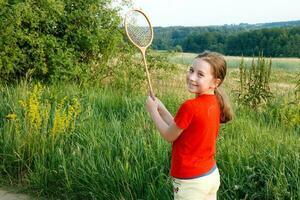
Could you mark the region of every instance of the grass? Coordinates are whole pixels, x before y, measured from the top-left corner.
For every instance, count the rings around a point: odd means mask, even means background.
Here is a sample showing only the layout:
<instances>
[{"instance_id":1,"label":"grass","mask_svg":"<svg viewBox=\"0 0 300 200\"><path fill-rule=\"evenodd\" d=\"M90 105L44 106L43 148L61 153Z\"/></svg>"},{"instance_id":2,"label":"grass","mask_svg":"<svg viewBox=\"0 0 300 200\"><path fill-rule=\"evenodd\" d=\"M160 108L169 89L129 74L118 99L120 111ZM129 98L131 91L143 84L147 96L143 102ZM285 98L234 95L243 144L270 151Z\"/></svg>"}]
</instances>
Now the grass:
<instances>
[{"instance_id":1,"label":"grass","mask_svg":"<svg viewBox=\"0 0 300 200\"><path fill-rule=\"evenodd\" d=\"M172 193L171 180L169 176L171 145L161 139L145 109L145 95L142 90L133 94L114 89L91 87L81 87L71 84L57 84L45 86L41 92L38 101L36 112L42 112L46 102L50 103L52 108L49 120L43 122L43 132L38 129L29 129L37 121L26 121L26 110L20 105L19 100L26 100L33 95L34 83L22 83L15 86L0 86L0 180L2 185L17 185L36 196L53 199L172 199ZM231 96L236 116L233 122L221 126L217 147L218 151L217 158L222 179L221 186L218 194L220 199L300 199L300 128L298 123L288 124L282 117L286 116L290 119L297 116L297 111L288 115L281 114L286 108L284 103L293 97L293 87L288 87L284 94L279 86L277 95L270 106L256 112L248 108L237 106L232 95ZM185 65L172 73L159 74L159 79L153 78L155 92L174 115L184 99L191 97L185 90L184 77ZM67 96L60 113L70 110L71 99L76 98L80 103L80 112L74 120L75 129L69 128L56 134L53 140L53 123L57 116L56 105ZM237 73L235 69L231 69L224 86L228 93L236 86ZM285 78L294 74L288 71L284 77L276 69L273 74L276 78L278 83L286 83ZM14 112L19 118L14 119L6 116ZM15 126L22 121L24 126ZM26 107L29 111L33 107Z\"/></svg>"},{"instance_id":2,"label":"grass","mask_svg":"<svg viewBox=\"0 0 300 200\"><path fill-rule=\"evenodd\" d=\"M45 134L41 139L48 139L43 146L42 152L29 156L24 152L19 153L18 146L27 144L16 138L23 136L14 133L14 121L9 121L2 115L1 138L1 175L11 182L22 181L29 190L37 192L41 195L45 195L51 198L76 199L136 199L141 198L154 200L156 195L165 196L171 191L170 185L167 190L165 186L169 182L168 169L166 162L170 148L168 144L164 143L155 132L149 118L145 112L143 98L121 97L115 98L115 91L98 91L94 89L82 90L73 86L72 91L81 90L82 96L80 96L81 102L85 108L75 130L71 132L67 132L55 141L51 141ZM5 88L11 95L7 102L1 102L2 113L10 113L10 105L17 104L13 94L14 88ZM23 94L27 93L29 88L24 87ZM48 88L52 91L57 91L58 88ZM29 138L34 141L37 138ZM29 149L35 146L28 146Z\"/></svg>"}]
</instances>

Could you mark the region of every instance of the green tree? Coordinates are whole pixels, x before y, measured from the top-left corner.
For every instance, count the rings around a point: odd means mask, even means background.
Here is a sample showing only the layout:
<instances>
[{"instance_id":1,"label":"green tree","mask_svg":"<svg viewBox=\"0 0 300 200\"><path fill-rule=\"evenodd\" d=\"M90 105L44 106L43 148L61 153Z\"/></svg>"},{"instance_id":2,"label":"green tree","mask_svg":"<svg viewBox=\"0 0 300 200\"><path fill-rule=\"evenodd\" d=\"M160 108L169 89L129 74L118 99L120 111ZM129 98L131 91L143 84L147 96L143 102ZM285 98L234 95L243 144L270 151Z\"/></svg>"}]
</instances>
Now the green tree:
<instances>
[{"instance_id":1,"label":"green tree","mask_svg":"<svg viewBox=\"0 0 300 200\"><path fill-rule=\"evenodd\" d=\"M47 81L60 79L67 80L73 79L81 81L97 71L103 73L107 62L114 54L118 50L117 46L122 40L122 35L118 27L120 23L120 19L117 13L117 9L111 6L111 0L79 0L75 1L69 0L28 0L24 1L10 0L0 0L0 76L2 80L9 81L24 77L30 73L33 77Z\"/></svg>"},{"instance_id":2,"label":"green tree","mask_svg":"<svg viewBox=\"0 0 300 200\"><path fill-rule=\"evenodd\" d=\"M174 49L175 52L182 52L182 47L180 45L176 45Z\"/></svg>"}]
</instances>

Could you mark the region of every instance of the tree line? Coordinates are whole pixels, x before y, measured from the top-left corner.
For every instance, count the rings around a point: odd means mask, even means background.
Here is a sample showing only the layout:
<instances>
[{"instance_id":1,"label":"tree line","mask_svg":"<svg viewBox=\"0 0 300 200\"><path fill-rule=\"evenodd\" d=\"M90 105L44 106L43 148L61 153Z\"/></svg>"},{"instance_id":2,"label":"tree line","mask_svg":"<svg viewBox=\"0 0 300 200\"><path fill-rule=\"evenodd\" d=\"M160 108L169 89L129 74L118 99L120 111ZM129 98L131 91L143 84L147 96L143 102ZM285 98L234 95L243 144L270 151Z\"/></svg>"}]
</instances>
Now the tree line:
<instances>
[{"instance_id":1,"label":"tree line","mask_svg":"<svg viewBox=\"0 0 300 200\"><path fill-rule=\"evenodd\" d=\"M278 24L282 27L276 27L275 25L261 26L251 26L243 24L234 26L233 25L204 27L169 27L165 28L159 27L155 27L155 35L152 48L160 50L171 50L189 52L200 52L206 50L217 51L227 55L234 55L257 56L261 52L263 52L265 56L280 57L300 57L300 23L296 24L294 21L293 26L283 26L283 24Z\"/></svg>"}]
</instances>

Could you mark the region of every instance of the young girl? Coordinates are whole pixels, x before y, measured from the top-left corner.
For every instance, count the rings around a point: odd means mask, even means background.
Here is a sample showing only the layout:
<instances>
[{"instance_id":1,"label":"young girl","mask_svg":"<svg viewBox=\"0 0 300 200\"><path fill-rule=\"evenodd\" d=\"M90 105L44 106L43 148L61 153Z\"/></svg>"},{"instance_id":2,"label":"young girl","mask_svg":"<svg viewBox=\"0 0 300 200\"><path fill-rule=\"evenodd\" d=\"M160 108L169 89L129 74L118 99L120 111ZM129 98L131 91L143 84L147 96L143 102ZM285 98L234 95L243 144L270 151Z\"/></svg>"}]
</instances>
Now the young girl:
<instances>
[{"instance_id":1,"label":"young girl","mask_svg":"<svg viewBox=\"0 0 300 200\"><path fill-rule=\"evenodd\" d=\"M226 62L221 54L213 52L204 52L196 57L186 76L187 87L190 92L195 94L195 98L185 101L180 107L174 119L159 99L148 97L146 105L148 111L162 137L169 142L172 142L172 149L171 170L170 174L173 178L174 194L174 199L187 200L213 200L217 199L217 192L220 185L220 175L214 158L216 150L216 141L218 134L220 123L226 123L232 119L232 115L229 103L223 94L221 94L218 88L222 83L226 74Z\"/></svg>"}]
</instances>

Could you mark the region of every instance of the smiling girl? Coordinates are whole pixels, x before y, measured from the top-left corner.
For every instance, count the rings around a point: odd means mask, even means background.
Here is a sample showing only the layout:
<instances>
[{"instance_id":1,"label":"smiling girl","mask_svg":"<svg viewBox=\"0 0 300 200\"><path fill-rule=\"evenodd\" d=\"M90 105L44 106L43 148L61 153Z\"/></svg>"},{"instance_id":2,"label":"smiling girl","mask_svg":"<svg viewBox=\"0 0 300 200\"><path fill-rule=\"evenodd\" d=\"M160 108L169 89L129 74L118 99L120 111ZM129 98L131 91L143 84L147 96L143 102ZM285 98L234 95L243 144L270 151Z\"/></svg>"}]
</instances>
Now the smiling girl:
<instances>
[{"instance_id":1,"label":"smiling girl","mask_svg":"<svg viewBox=\"0 0 300 200\"><path fill-rule=\"evenodd\" d=\"M186 100L180 107L174 118L159 99L148 97L146 102L146 106L149 113L162 137L167 141L172 143L172 154L170 175L172 176L174 189L174 199L179 200L213 200L217 199L217 194L220 184L220 175L215 161L216 144L220 123L225 123L231 120L233 115L231 111L230 104L224 93L219 92L219 87L222 83L225 77L227 69L226 61L221 54L214 52L204 52L195 58L187 73L186 79L188 91L195 94L195 98Z\"/></svg>"}]
</instances>

